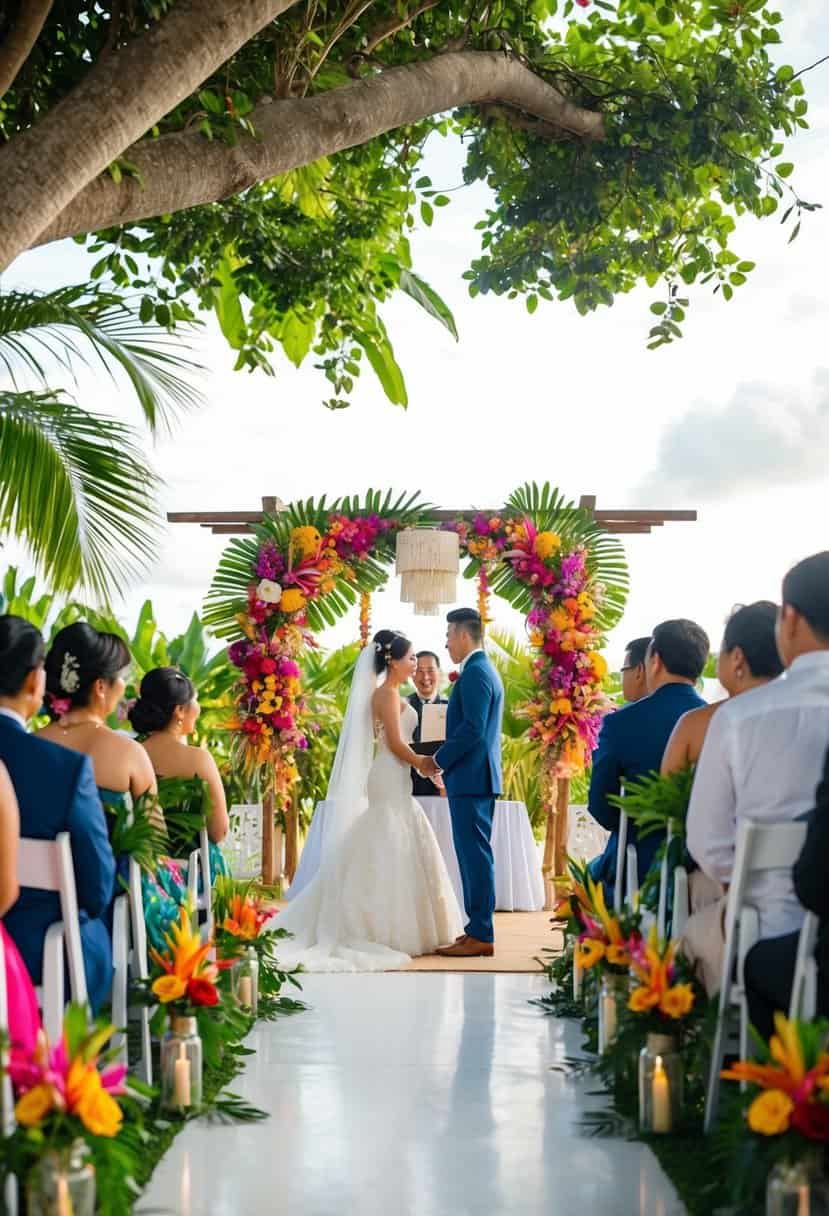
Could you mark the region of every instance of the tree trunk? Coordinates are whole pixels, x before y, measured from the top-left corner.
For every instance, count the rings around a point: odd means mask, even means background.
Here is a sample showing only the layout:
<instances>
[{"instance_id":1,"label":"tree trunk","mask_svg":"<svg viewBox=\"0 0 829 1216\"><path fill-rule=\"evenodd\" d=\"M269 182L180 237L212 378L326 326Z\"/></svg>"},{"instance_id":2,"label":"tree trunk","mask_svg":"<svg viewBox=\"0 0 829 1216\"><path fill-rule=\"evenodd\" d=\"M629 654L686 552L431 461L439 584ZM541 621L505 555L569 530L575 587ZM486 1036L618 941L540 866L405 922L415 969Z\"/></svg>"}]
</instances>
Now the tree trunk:
<instances>
[{"instance_id":1,"label":"tree trunk","mask_svg":"<svg viewBox=\"0 0 829 1216\"><path fill-rule=\"evenodd\" d=\"M125 177L117 184L107 174L91 182L35 240L39 243L150 218L236 195L250 186L424 118L468 104L496 100L533 115L562 132L585 139L600 139L604 135L602 115L573 106L562 94L516 60L502 53L468 51L439 54L431 60L386 70L361 81L307 98L263 101L251 115L258 138L243 138L235 148L190 130L144 141L124 152L143 178Z\"/></svg>"},{"instance_id":2,"label":"tree trunk","mask_svg":"<svg viewBox=\"0 0 829 1216\"><path fill-rule=\"evenodd\" d=\"M3 224L0 233L0 271L21 252L31 246L78 193L199 86L232 55L297 0L178 0L167 15L144 36L94 65L85 79L40 121L0 150L0 179L3 183Z\"/></svg>"},{"instance_id":3,"label":"tree trunk","mask_svg":"<svg viewBox=\"0 0 829 1216\"><path fill-rule=\"evenodd\" d=\"M0 47L0 99L7 92L27 58L41 31L52 6L52 0L20 0L19 10L11 29Z\"/></svg>"}]
</instances>

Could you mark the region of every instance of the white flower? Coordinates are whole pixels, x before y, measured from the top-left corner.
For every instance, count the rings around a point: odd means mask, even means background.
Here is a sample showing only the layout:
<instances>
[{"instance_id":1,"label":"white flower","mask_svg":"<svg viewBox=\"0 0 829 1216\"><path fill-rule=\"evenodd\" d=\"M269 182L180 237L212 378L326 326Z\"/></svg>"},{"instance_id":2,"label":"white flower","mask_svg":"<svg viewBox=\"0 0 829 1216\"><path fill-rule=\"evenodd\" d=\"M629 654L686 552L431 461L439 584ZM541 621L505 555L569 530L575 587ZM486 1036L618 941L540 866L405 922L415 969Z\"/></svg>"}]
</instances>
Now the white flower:
<instances>
[{"instance_id":1,"label":"white flower","mask_svg":"<svg viewBox=\"0 0 829 1216\"><path fill-rule=\"evenodd\" d=\"M258 600L265 603L277 605L280 601L282 597L282 588L279 584L267 579L262 579L259 583L256 589L256 596Z\"/></svg>"},{"instance_id":2,"label":"white flower","mask_svg":"<svg viewBox=\"0 0 829 1216\"><path fill-rule=\"evenodd\" d=\"M66 652L63 659L59 682L60 690L71 695L76 692L80 684L80 680L78 672L79 666L78 659L69 652Z\"/></svg>"}]
</instances>

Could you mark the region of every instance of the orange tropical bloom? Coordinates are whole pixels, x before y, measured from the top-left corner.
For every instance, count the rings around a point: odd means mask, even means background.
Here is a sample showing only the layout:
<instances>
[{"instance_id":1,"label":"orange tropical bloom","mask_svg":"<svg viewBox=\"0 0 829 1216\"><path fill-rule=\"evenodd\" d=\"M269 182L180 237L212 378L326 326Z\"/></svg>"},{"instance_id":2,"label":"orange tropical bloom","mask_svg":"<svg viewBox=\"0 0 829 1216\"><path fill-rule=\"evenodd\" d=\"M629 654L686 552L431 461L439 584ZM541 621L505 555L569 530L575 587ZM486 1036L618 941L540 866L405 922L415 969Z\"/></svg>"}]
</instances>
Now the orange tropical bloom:
<instances>
[{"instance_id":1,"label":"orange tropical bloom","mask_svg":"<svg viewBox=\"0 0 829 1216\"><path fill-rule=\"evenodd\" d=\"M224 930L236 937L251 941L258 936L262 927L268 919L268 914L261 910L261 902L238 894L230 900L229 912L221 926Z\"/></svg>"},{"instance_id":2,"label":"orange tropical bloom","mask_svg":"<svg viewBox=\"0 0 829 1216\"><path fill-rule=\"evenodd\" d=\"M778 1090L796 1101L802 1098L804 1086L825 1090L829 1081L829 1053L823 1052L817 1059L813 1068L807 1070L797 1025L778 1012L775 1016L775 1033L769 1041L770 1054L776 1063L756 1063L752 1061L739 1061L721 1072L723 1079L743 1081L756 1085L765 1090Z\"/></svg>"},{"instance_id":3,"label":"orange tropical bloom","mask_svg":"<svg viewBox=\"0 0 829 1216\"><path fill-rule=\"evenodd\" d=\"M638 987L632 991L628 1000L628 1007L632 1012L639 1013L643 1013L655 1007L659 1002L659 994L648 988L644 987Z\"/></svg>"},{"instance_id":4,"label":"orange tropical bloom","mask_svg":"<svg viewBox=\"0 0 829 1216\"><path fill-rule=\"evenodd\" d=\"M761 1135L772 1136L778 1135L788 1130L795 1104L788 1095L781 1090L771 1089L762 1092L752 1103L748 1111L748 1122L751 1130Z\"/></svg>"},{"instance_id":5,"label":"orange tropical bloom","mask_svg":"<svg viewBox=\"0 0 829 1216\"><path fill-rule=\"evenodd\" d=\"M184 905L180 910L179 923L172 926L169 934L165 935L165 940L169 948L168 952L162 953L153 948L149 951L151 958L168 976L175 976L186 985L193 978L202 978L214 981L219 971L214 964L208 963L208 956L213 947L213 942L202 943L198 932L193 929L189 909Z\"/></svg>"},{"instance_id":6,"label":"orange tropical bloom","mask_svg":"<svg viewBox=\"0 0 829 1216\"><path fill-rule=\"evenodd\" d=\"M578 942L575 948L574 956L575 966L585 970L590 969L604 957L605 951L605 945L596 939L587 938Z\"/></svg>"},{"instance_id":7,"label":"orange tropical bloom","mask_svg":"<svg viewBox=\"0 0 829 1216\"><path fill-rule=\"evenodd\" d=\"M695 997L692 986L688 984L678 984L668 989L662 996L659 1003L660 1011L673 1018L678 1019L687 1015L693 1006Z\"/></svg>"}]
</instances>

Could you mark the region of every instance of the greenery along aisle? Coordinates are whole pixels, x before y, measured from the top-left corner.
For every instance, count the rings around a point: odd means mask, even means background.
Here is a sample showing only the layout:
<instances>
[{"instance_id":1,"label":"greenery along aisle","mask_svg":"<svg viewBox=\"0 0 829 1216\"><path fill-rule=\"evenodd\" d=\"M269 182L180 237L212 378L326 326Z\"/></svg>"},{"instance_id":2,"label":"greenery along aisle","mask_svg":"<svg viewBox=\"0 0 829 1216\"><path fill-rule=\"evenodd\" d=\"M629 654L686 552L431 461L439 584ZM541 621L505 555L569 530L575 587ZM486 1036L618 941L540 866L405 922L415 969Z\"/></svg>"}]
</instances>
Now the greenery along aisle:
<instances>
[{"instance_id":1,"label":"greenery along aisle","mask_svg":"<svg viewBox=\"0 0 829 1216\"><path fill-rule=\"evenodd\" d=\"M313 632L343 615L358 599L385 584L398 533L405 527L436 525L432 512L416 495L394 496L371 491L365 497L293 504L255 528L253 537L233 540L223 555L207 601L205 619L221 637L234 638L228 654L241 673L236 696L238 767L263 774L280 810L286 809L300 778L299 758L307 751L315 726L301 683L300 659L317 644ZM527 738L537 751L542 772L551 778L582 772L608 704L601 687L607 668L599 652L604 633L621 615L627 589L627 570L621 545L551 487L531 485L514 492L500 515L441 525L458 532L461 551L468 559L466 577L478 579L479 600L485 616L490 587L525 614L534 655L525 704L513 707L512 720L523 717Z\"/></svg>"},{"instance_id":2,"label":"greenery along aisle","mask_svg":"<svg viewBox=\"0 0 829 1216\"><path fill-rule=\"evenodd\" d=\"M482 219L482 251L466 274L471 292L522 296L531 312L544 300L571 301L581 314L606 306L641 282L656 289L650 343L658 346L680 334L689 286L704 285L728 300L754 269L732 247L736 215L785 216L795 235L807 203L789 186L793 165L783 158L783 140L807 125L802 73L770 57L781 42L782 14L759 0L534 0L424 0L202 0L197 5L155 0L40 5L21 44L7 37L16 7L5 5L0 15L1 179L5 185L0 270L34 244L89 233L101 258L95 271L142 295L142 314L166 325L193 300L216 314L240 367L269 367L276 344L298 365L310 355L326 376L326 405L344 406L363 365L370 365L392 401L406 403L405 384L380 312L385 301L401 290L454 332L449 309L413 270L408 234L418 218L429 226L449 203L456 182L434 183L423 173L424 148L433 132L462 137L464 183L485 182L495 196Z\"/></svg>"}]
</instances>

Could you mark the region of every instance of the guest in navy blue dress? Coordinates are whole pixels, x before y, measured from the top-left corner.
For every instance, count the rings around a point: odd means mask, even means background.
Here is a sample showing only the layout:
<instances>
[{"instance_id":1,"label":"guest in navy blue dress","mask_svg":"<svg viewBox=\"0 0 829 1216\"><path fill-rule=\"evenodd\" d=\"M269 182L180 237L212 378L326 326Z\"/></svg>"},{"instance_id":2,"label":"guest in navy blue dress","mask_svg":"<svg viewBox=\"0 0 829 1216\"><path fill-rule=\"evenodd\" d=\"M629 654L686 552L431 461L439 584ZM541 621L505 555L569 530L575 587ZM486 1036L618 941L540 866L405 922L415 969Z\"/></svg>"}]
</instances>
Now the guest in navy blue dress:
<instances>
[{"instance_id":1,"label":"guest in navy blue dress","mask_svg":"<svg viewBox=\"0 0 829 1216\"><path fill-rule=\"evenodd\" d=\"M19 805L21 837L53 841L62 830L70 833L80 916L80 931L88 991L93 1009L97 1010L109 994L112 974L112 948L104 917L112 898L116 866L89 758L27 732L27 722L41 707L45 688L43 639L37 629L20 617L0 615L0 758L8 769ZM5 927L13 938L35 983L41 983L44 940L48 927L62 918L58 894L23 887L15 904L5 916Z\"/></svg>"}]
</instances>

